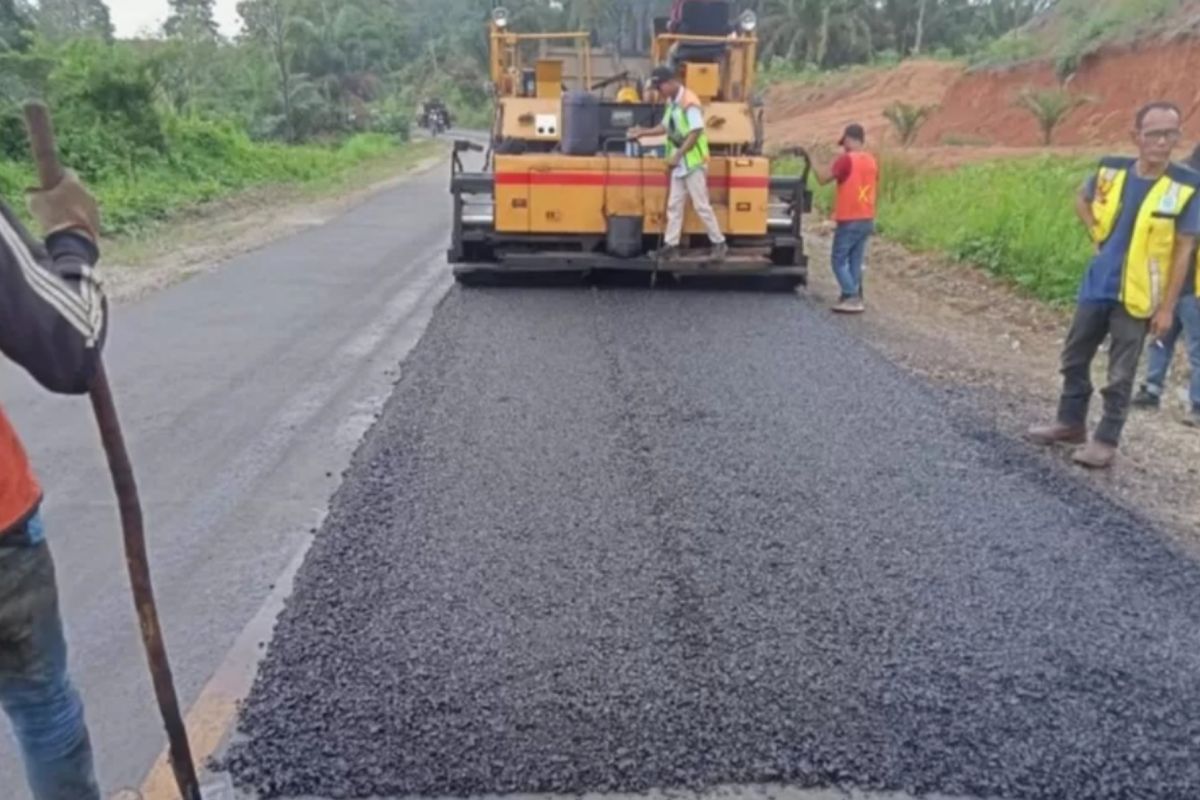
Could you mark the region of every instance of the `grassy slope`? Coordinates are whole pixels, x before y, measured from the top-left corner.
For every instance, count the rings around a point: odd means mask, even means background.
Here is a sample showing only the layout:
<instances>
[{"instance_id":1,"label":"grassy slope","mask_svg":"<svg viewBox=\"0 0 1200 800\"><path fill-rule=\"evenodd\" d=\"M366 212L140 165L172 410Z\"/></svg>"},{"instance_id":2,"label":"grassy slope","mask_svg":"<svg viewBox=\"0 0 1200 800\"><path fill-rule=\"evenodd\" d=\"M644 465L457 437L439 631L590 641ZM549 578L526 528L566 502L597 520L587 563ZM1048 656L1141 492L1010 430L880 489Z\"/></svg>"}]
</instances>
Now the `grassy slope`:
<instances>
[{"instance_id":1,"label":"grassy slope","mask_svg":"<svg viewBox=\"0 0 1200 800\"><path fill-rule=\"evenodd\" d=\"M884 158L880 191L879 229L882 234L916 250L937 252L983 268L1015 284L1040 299L1054 304L1072 301L1089 256L1089 243L1073 212L1073 196L1092 167L1092 161L1044 156L1024 159L987 162L949 170L918 168L898 157ZM818 190L817 205L826 213L831 205L832 190ZM794 161L777 164L779 170L794 173L800 168Z\"/></svg>"}]
</instances>

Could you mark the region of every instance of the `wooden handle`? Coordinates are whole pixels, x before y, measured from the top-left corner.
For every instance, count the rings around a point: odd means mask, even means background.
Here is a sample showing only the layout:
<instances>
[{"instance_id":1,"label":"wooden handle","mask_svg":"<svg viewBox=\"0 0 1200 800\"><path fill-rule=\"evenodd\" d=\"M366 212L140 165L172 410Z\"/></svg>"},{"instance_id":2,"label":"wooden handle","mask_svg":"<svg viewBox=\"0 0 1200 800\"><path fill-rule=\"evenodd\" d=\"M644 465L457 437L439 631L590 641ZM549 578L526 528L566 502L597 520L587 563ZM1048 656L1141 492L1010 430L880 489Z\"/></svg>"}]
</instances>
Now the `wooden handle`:
<instances>
[{"instance_id":1,"label":"wooden handle","mask_svg":"<svg viewBox=\"0 0 1200 800\"><path fill-rule=\"evenodd\" d=\"M54 130L50 112L45 104L38 102L29 102L24 109L25 119L30 141L32 155L36 166L40 183L43 189L51 189L58 185L63 177L63 170L58 154Z\"/></svg>"}]
</instances>

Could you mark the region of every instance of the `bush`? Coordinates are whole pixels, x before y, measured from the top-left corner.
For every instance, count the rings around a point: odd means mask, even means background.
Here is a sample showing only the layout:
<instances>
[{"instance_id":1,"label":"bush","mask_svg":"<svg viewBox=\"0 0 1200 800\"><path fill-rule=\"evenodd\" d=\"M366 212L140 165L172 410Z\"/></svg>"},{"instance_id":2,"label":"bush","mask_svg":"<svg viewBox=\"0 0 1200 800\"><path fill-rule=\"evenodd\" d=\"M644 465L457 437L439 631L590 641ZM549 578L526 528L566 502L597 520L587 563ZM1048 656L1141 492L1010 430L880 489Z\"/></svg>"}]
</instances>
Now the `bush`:
<instances>
[{"instance_id":1,"label":"bush","mask_svg":"<svg viewBox=\"0 0 1200 800\"><path fill-rule=\"evenodd\" d=\"M921 127L935 110L935 106L915 106L901 101L897 101L885 109L884 114L895 130L902 145L909 146L914 142Z\"/></svg>"},{"instance_id":2,"label":"bush","mask_svg":"<svg viewBox=\"0 0 1200 800\"><path fill-rule=\"evenodd\" d=\"M944 252L954 258L980 266L1014 282L1043 300L1060 302L1072 300L1089 256L1089 244L1074 214L1072 199L1093 165L1087 160L1046 157L972 165L951 171L930 171L899 161L889 161L883 165L884 184L881 188L880 232L914 248Z\"/></svg>"},{"instance_id":3,"label":"bush","mask_svg":"<svg viewBox=\"0 0 1200 800\"><path fill-rule=\"evenodd\" d=\"M1066 88L1041 89L1025 88L1017 98L1017 105L1033 115L1042 134L1044 145L1052 145L1054 130L1076 109L1090 101L1086 98L1074 96Z\"/></svg>"}]
</instances>

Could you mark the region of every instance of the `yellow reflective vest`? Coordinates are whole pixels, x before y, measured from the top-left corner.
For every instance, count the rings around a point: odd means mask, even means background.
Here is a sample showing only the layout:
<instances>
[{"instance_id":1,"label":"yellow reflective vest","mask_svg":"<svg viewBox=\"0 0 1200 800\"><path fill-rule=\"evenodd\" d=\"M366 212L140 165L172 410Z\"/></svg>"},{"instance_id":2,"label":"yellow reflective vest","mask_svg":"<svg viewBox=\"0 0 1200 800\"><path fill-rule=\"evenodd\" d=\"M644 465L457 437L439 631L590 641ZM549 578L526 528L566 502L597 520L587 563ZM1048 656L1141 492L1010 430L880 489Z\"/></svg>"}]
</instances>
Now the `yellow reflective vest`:
<instances>
[{"instance_id":1,"label":"yellow reflective vest","mask_svg":"<svg viewBox=\"0 0 1200 800\"><path fill-rule=\"evenodd\" d=\"M1170 282L1175 246L1177 221L1200 186L1200 175L1184 168L1172 165L1167 172L1151 189L1139 211L1122 276L1120 300L1132 317L1147 320L1156 313L1164 299ZM1092 210L1097 224L1092 233L1093 242L1102 246L1112 234L1122 211L1121 205L1126 181L1136 162L1131 158L1107 158L1102 161L1097 175Z\"/></svg>"},{"instance_id":2,"label":"yellow reflective vest","mask_svg":"<svg viewBox=\"0 0 1200 800\"><path fill-rule=\"evenodd\" d=\"M684 88L682 102L676 103L674 99L668 102L662 125L668 132L666 155L670 158L681 147L692 131L687 112L693 108L703 109L701 101L695 93ZM686 168L691 171L707 165L710 158L709 142L706 131L702 129L695 146L685 156Z\"/></svg>"}]
</instances>

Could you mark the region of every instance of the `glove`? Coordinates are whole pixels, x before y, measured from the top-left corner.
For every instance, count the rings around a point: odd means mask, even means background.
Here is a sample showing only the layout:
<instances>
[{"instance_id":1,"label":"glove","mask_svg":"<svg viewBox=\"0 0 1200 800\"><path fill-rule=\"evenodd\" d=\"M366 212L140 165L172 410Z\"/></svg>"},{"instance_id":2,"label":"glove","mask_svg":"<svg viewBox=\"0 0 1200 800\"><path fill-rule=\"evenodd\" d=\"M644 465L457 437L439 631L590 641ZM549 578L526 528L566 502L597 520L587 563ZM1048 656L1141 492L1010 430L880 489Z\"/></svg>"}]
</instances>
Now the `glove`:
<instances>
[{"instance_id":1,"label":"glove","mask_svg":"<svg viewBox=\"0 0 1200 800\"><path fill-rule=\"evenodd\" d=\"M46 238L68 231L85 236L94 243L98 242L100 226L99 210L96 201L72 171L65 171L62 179L57 186L48 190L30 190L27 199L30 212L40 225Z\"/></svg>"}]
</instances>

